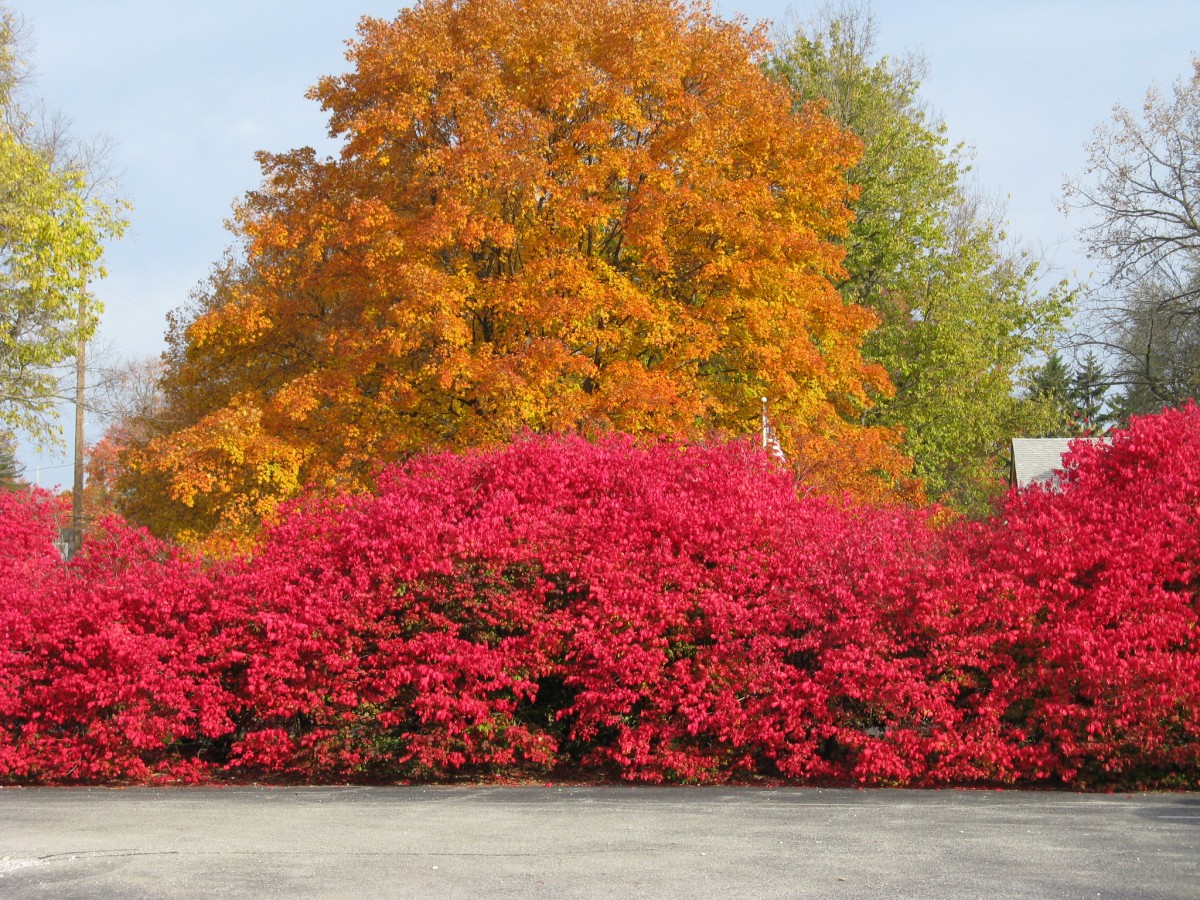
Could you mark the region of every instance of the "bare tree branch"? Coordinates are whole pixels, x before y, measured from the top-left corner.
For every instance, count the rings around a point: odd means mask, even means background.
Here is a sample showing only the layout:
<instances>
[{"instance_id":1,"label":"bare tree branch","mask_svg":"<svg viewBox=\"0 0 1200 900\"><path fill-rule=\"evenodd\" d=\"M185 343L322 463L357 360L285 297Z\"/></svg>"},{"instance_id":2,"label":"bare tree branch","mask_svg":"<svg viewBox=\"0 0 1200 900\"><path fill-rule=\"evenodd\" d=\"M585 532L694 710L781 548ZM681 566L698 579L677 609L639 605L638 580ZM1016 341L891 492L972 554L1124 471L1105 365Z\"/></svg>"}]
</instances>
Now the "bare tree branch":
<instances>
[{"instance_id":1,"label":"bare tree branch","mask_svg":"<svg viewBox=\"0 0 1200 900\"><path fill-rule=\"evenodd\" d=\"M1149 90L1139 116L1119 104L1114 107L1112 121L1096 129L1084 175L1065 183L1065 209L1085 212L1091 219L1078 231L1091 257L1106 265L1106 284L1092 293L1089 323L1082 343L1106 351L1114 384L1122 386L1124 413L1148 412L1195 397L1200 380L1200 57L1195 57L1191 77L1178 79L1167 98L1158 89Z\"/></svg>"}]
</instances>

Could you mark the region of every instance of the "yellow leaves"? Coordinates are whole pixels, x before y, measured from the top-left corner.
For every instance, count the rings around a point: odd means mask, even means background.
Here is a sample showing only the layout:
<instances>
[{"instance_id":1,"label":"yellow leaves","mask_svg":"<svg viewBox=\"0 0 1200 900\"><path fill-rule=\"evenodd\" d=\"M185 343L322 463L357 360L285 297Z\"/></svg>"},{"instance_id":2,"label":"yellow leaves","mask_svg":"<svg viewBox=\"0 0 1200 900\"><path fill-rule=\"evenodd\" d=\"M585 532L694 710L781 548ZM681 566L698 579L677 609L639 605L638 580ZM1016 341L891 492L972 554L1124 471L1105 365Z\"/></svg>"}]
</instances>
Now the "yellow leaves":
<instances>
[{"instance_id":1,"label":"yellow leaves","mask_svg":"<svg viewBox=\"0 0 1200 900\"><path fill-rule=\"evenodd\" d=\"M313 412L319 408L328 386L318 373L309 372L284 385L273 398L271 406L287 419L296 424L305 423Z\"/></svg>"},{"instance_id":2,"label":"yellow leaves","mask_svg":"<svg viewBox=\"0 0 1200 900\"><path fill-rule=\"evenodd\" d=\"M783 443L793 467L802 483L810 490L835 496L846 495L874 504L925 503L921 481L912 474L912 461L900 450L900 435L892 429L876 427L856 427L840 419L827 418L817 428L807 427Z\"/></svg>"},{"instance_id":3,"label":"yellow leaves","mask_svg":"<svg viewBox=\"0 0 1200 900\"><path fill-rule=\"evenodd\" d=\"M196 320L189 329L189 336L194 348L200 349L214 343L226 347L249 344L271 327L271 321L263 306L252 297L244 297L241 302L236 302L212 311Z\"/></svg>"},{"instance_id":4,"label":"yellow leaves","mask_svg":"<svg viewBox=\"0 0 1200 900\"><path fill-rule=\"evenodd\" d=\"M263 518L271 513L281 500L296 494L300 486L299 474L307 453L264 431L261 411L249 397L239 397L234 405L218 410L188 429L155 439L131 461L133 468L144 476L165 475L169 499L190 508L200 505L215 515L206 525L214 531L232 535L253 533Z\"/></svg>"}]
</instances>

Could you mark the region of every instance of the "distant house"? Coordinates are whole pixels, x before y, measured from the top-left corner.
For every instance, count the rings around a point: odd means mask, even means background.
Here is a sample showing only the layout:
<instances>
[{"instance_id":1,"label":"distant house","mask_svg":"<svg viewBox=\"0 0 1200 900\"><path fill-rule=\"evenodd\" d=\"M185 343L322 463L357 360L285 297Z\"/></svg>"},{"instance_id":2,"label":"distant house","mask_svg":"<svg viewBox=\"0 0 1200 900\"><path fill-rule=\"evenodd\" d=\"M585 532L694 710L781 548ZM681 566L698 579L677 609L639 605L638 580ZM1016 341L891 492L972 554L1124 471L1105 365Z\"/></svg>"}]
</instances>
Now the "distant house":
<instances>
[{"instance_id":1,"label":"distant house","mask_svg":"<svg viewBox=\"0 0 1200 900\"><path fill-rule=\"evenodd\" d=\"M1058 475L1062 468L1062 458L1074 440L1090 440L1086 438L1057 438L1027 439L1015 438L1011 440L1012 452L1009 483L1023 489L1033 483L1046 482L1057 485Z\"/></svg>"}]
</instances>

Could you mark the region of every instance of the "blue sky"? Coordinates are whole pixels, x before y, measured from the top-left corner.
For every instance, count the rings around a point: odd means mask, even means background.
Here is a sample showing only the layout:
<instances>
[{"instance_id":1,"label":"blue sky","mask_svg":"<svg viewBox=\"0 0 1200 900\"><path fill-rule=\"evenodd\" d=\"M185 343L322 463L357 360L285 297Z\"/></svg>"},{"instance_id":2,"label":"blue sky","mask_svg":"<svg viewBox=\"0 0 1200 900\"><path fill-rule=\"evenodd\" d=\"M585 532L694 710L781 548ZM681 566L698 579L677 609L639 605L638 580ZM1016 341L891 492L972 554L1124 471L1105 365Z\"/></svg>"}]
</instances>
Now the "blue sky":
<instances>
[{"instance_id":1,"label":"blue sky","mask_svg":"<svg viewBox=\"0 0 1200 900\"><path fill-rule=\"evenodd\" d=\"M304 91L322 75L345 71L344 48L361 16L394 17L396 1L308 2L301 0L6 0L33 31L34 94L71 119L75 137L107 136L114 144L109 158L123 195L134 204L130 233L107 252L109 278L94 287L107 306L101 337L117 354L136 358L160 352L167 312L182 305L229 243L223 224L235 199L258 184L257 150L283 151L308 144L329 151L324 116ZM932 111L946 119L952 138L975 147L975 178L981 190L1007 199L1011 234L1045 253L1055 275L1083 281L1090 270L1072 235L1081 222L1057 210L1063 178L1083 170L1085 142L1117 101L1138 107L1152 83L1165 89L1190 70L1189 59L1200 50L1200 4L1195 0L1130 2L878 0L870 5L879 27L878 48L888 55L923 52L931 70L922 91ZM789 12L803 21L817 5L750 0L722 0L716 8L724 14L783 21ZM29 478L40 467L42 485L70 482L65 455L21 446Z\"/></svg>"}]
</instances>

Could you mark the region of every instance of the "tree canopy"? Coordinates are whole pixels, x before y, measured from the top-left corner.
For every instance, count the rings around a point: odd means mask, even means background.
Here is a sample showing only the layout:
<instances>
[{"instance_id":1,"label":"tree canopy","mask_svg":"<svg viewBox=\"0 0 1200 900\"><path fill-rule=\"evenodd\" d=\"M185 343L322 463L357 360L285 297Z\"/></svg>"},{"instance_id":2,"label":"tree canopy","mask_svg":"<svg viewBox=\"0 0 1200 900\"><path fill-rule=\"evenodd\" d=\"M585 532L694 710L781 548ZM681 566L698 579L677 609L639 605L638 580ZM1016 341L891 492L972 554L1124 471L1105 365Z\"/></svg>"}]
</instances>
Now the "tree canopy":
<instances>
[{"instance_id":1,"label":"tree canopy","mask_svg":"<svg viewBox=\"0 0 1200 900\"><path fill-rule=\"evenodd\" d=\"M886 368L896 391L867 412L866 421L902 429L905 447L931 496L967 510L982 511L1001 486L1000 465L1010 437L1044 429L1055 415L1049 406L1016 391L1031 353L1046 349L1065 313L1067 296L1062 286L1039 291L1035 258L1006 240L1002 210L977 196L966 183L964 150L949 143L945 124L927 113L919 92L926 68L922 58L877 56L875 24L867 7L825 7L812 21L781 36L767 69L792 87L798 108L815 101L864 142L863 157L847 174L859 194L852 204L856 217L842 242L847 254L840 290L847 301L872 309L882 321L866 342L866 356Z\"/></svg>"},{"instance_id":2,"label":"tree canopy","mask_svg":"<svg viewBox=\"0 0 1200 900\"><path fill-rule=\"evenodd\" d=\"M1152 87L1139 114L1118 103L1109 122L1098 127L1088 149L1089 160L1085 174L1066 183L1066 204L1089 217L1079 232L1090 255L1105 267L1107 279L1092 310L1093 330L1088 342L1103 349L1111 361L1112 378L1123 390L1115 400L1121 415L1155 412L1200 395L1200 213L1200 57L1195 57L1191 76L1178 79L1167 96Z\"/></svg>"},{"instance_id":3,"label":"tree canopy","mask_svg":"<svg viewBox=\"0 0 1200 900\"><path fill-rule=\"evenodd\" d=\"M845 275L839 245L851 218L845 172L859 157L860 143L814 106L792 110L790 95L759 68L769 49L763 34L723 20L699 4L582 0L565 16L562 0L428 0L401 12L394 21L364 20L349 52L350 73L321 80L311 93L329 114L331 133L345 142L339 158L321 159L309 148L260 157L264 180L238 207L233 231L241 243L174 323L165 382L171 428L133 460L146 491L156 492L157 530L177 534L243 530L302 484L363 485L377 466L424 448L492 445L528 430L700 435L716 430L745 434L757 426L760 398L766 395L783 447L814 483L876 495L912 489L891 428L862 426L863 411L891 390L884 369L863 359L860 345L878 318L833 288Z\"/></svg>"},{"instance_id":4,"label":"tree canopy","mask_svg":"<svg viewBox=\"0 0 1200 900\"><path fill-rule=\"evenodd\" d=\"M93 193L88 171L68 153L56 136L40 135L20 101L19 83L23 70L15 14L0 6L0 428L23 430L41 442L57 440L52 410L59 393L57 367L76 352L78 344L93 334L101 307L87 289L88 280L102 275L101 261L105 239L119 235L125 226L120 205L106 202Z\"/></svg>"},{"instance_id":5,"label":"tree canopy","mask_svg":"<svg viewBox=\"0 0 1200 900\"><path fill-rule=\"evenodd\" d=\"M0 490L11 490L21 488L25 486L22 476L23 468L17 458L15 436L10 432L0 431Z\"/></svg>"},{"instance_id":6,"label":"tree canopy","mask_svg":"<svg viewBox=\"0 0 1200 900\"><path fill-rule=\"evenodd\" d=\"M1048 404L1056 413L1055 418L1033 437L1076 437L1103 434L1114 421L1115 417L1109 407L1107 395L1110 386L1108 376L1095 353L1089 352L1074 366L1068 365L1058 350L1048 354L1044 363L1033 370L1028 380L1027 391L1031 398Z\"/></svg>"}]
</instances>

